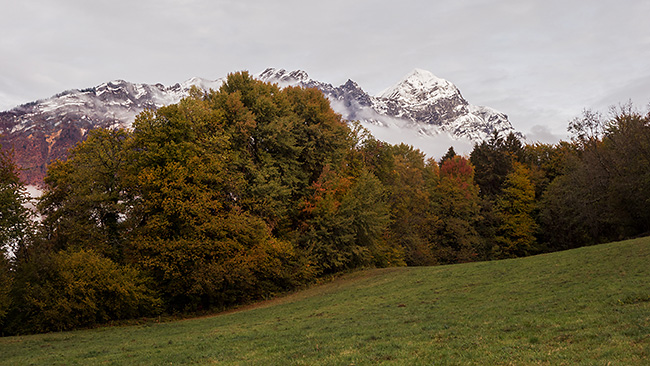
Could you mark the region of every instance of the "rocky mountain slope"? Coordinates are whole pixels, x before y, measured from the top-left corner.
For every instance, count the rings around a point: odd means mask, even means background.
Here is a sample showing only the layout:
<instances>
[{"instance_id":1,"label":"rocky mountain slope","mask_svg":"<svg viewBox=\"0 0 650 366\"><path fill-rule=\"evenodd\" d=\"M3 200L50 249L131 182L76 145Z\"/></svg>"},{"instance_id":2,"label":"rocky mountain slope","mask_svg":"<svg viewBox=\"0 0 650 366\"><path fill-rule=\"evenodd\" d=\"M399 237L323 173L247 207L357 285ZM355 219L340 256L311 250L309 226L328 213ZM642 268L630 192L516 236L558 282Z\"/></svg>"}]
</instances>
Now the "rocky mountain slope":
<instances>
[{"instance_id":1,"label":"rocky mountain slope","mask_svg":"<svg viewBox=\"0 0 650 366\"><path fill-rule=\"evenodd\" d=\"M49 162L65 157L68 149L84 139L88 130L95 128L131 127L136 115L146 109L155 109L165 105L176 103L186 96L193 85L206 91L220 87L224 79L213 81L196 78L172 86L137 84L116 80L83 90L69 90L49 98L29 103L4 112L0 112L0 142L4 148L13 148L18 165L23 169L21 173L23 180L29 184L41 184ZM282 87L292 85L317 88L330 100L333 108L347 120L358 120L380 139L393 143L402 142L404 133L422 137L444 135L472 143L483 140L495 131L503 134L515 131L505 115L490 108L470 105L462 96L458 88L448 81L438 78L427 71L416 69L395 85L376 96L371 96L352 80L337 87L310 78L306 72L270 68L255 76L260 80L275 83ZM417 142L407 141L424 151L427 144L434 144L433 140L422 139Z\"/></svg>"},{"instance_id":2,"label":"rocky mountain slope","mask_svg":"<svg viewBox=\"0 0 650 366\"><path fill-rule=\"evenodd\" d=\"M409 128L417 130L419 134L432 136L445 133L456 139L466 139L476 142L486 139L495 131L504 134L515 131L506 115L488 107L471 105L464 99L456 86L448 81L437 77L428 71L416 69L407 75L399 82L376 96L370 96L357 84L351 80L338 87L310 79L304 71L295 71L289 72L270 68L258 75L261 80L276 83L281 86L296 85L307 87L314 87L322 91L330 100L334 109L348 120L358 120L366 124L387 127Z\"/></svg>"},{"instance_id":3,"label":"rocky mountain slope","mask_svg":"<svg viewBox=\"0 0 650 366\"><path fill-rule=\"evenodd\" d=\"M50 98L25 104L8 111L0 112L0 142L4 148L13 148L17 164L22 169L21 176L28 185L41 183L48 163L57 159L65 158L68 149L84 139L88 130L95 128L130 127L136 115L146 109L156 109L162 106L179 102L183 97L187 96L191 87L196 86L206 90L219 88L222 82L193 78L183 83L167 87L161 85L135 84L120 80L116 80L83 90L68 90Z\"/></svg>"}]
</instances>

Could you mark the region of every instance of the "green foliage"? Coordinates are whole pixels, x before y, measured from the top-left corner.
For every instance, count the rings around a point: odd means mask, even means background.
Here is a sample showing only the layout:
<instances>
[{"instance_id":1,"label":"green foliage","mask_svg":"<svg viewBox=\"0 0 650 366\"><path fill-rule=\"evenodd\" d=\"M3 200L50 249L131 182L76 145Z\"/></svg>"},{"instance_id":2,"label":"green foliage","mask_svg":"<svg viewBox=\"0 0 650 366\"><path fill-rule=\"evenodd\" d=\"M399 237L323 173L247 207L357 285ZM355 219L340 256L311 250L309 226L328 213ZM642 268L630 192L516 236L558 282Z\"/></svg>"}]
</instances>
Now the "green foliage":
<instances>
[{"instance_id":1,"label":"green foliage","mask_svg":"<svg viewBox=\"0 0 650 366\"><path fill-rule=\"evenodd\" d=\"M11 268L9 260L4 252L0 252L0 328L2 328L3 321L11 304L10 290L12 286L13 280L13 274L10 270Z\"/></svg>"},{"instance_id":2,"label":"green foliage","mask_svg":"<svg viewBox=\"0 0 650 366\"><path fill-rule=\"evenodd\" d=\"M2 150L0 145L0 256L6 255L9 250L15 251L20 249L28 241L33 229L31 224L32 212L24 206L28 201L28 195L25 188L21 182L18 175L18 169L14 162L12 152L6 150Z\"/></svg>"},{"instance_id":3,"label":"green foliage","mask_svg":"<svg viewBox=\"0 0 650 366\"><path fill-rule=\"evenodd\" d=\"M423 152L406 145L402 144L391 147L386 147L387 152L375 153L378 158L384 160L383 165L378 167L388 194L388 200L390 207L391 222L389 228L385 234L385 240L397 246L404 251L405 261L408 265L431 265L437 262L431 246L431 238L429 233L439 220L436 214L430 211L430 186L436 177L437 164L425 164Z\"/></svg>"},{"instance_id":4,"label":"green foliage","mask_svg":"<svg viewBox=\"0 0 650 366\"><path fill-rule=\"evenodd\" d=\"M484 141L480 144L475 145L473 150L470 155L470 161L476 169L475 180L479 187L481 196L486 197L491 199L500 193L501 187L507 175L512 168L512 156L507 152L503 138L495 132L489 141Z\"/></svg>"},{"instance_id":5,"label":"green foliage","mask_svg":"<svg viewBox=\"0 0 650 366\"><path fill-rule=\"evenodd\" d=\"M479 188L474 182L474 169L469 160L459 156L446 160L440 168L440 177L432 194L434 210L439 216L439 221L436 232L436 246L437 256L441 262L446 263L466 262L476 260L479 254L479 247L481 242L475 227L480 219Z\"/></svg>"},{"instance_id":6,"label":"green foliage","mask_svg":"<svg viewBox=\"0 0 650 366\"><path fill-rule=\"evenodd\" d=\"M381 236L388 222L388 209L384 199L383 187L378 179L364 169L358 177L344 177L325 166L319 180L313 184L314 194L305 205L304 211L307 216L305 231L299 240L300 244L312 258L320 273L330 273L370 264L373 260L374 254L381 251Z\"/></svg>"},{"instance_id":7,"label":"green foliage","mask_svg":"<svg viewBox=\"0 0 650 366\"><path fill-rule=\"evenodd\" d=\"M606 158L611 162L612 176L609 192L614 208L618 214L622 216L627 236L650 231L650 213L647 208L650 204L650 111L644 116L633 110L631 106L624 106L614 116L608 127L606 137L603 142Z\"/></svg>"},{"instance_id":8,"label":"green foliage","mask_svg":"<svg viewBox=\"0 0 650 366\"><path fill-rule=\"evenodd\" d=\"M274 232L282 237L289 235L298 213L295 203L301 201L308 194L312 183L317 180L326 165L339 166L345 156L353 146L349 129L331 109L326 98L317 90L294 88L282 89L253 79L246 73L232 74L219 92L208 95L208 101L215 110L223 111L225 128L230 138L232 155L230 173L241 172L244 182L234 193L238 200L237 204L244 209L265 219Z\"/></svg>"},{"instance_id":9,"label":"green foliage","mask_svg":"<svg viewBox=\"0 0 650 366\"><path fill-rule=\"evenodd\" d=\"M288 290L312 279L313 274L301 254L289 243L272 238L266 224L261 219L238 212L233 212L225 215L216 216L208 229L199 236L194 237L186 236L174 238L143 236L133 241L130 257L145 272L151 275L159 290L167 301L168 311L192 311L226 307L258 299Z\"/></svg>"},{"instance_id":10,"label":"green foliage","mask_svg":"<svg viewBox=\"0 0 650 366\"><path fill-rule=\"evenodd\" d=\"M371 141L362 151L364 158L378 173L387 189L391 218L391 222L384 236L386 241L398 245L403 249L405 262L410 265L429 265L441 263L451 263L471 261L486 257L485 250L476 229L477 224L481 221L478 186L474 182L474 169L468 160L455 154L445 159L440 167L432 160L425 161L423 153L405 145L386 147Z\"/></svg>"},{"instance_id":11,"label":"green foliage","mask_svg":"<svg viewBox=\"0 0 650 366\"><path fill-rule=\"evenodd\" d=\"M18 176L18 169L15 165L11 151L2 150L0 145L0 328L12 302L10 291L13 281L12 263L10 261L10 253L16 253L24 249L33 236L32 212L24 206L28 201L28 195Z\"/></svg>"},{"instance_id":12,"label":"green foliage","mask_svg":"<svg viewBox=\"0 0 650 366\"><path fill-rule=\"evenodd\" d=\"M45 180L46 188L39 204L43 217L44 233L50 238L55 250L70 248L90 248L114 259L120 258L124 227L120 219L129 209L125 204L127 197L122 180L123 170L126 163L125 152L123 146L129 137L129 133L124 130L108 130L98 129L90 132L87 140L70 151L68 160L54 162L49 168Z\"/></svg>"},{"instance_id":13,"label":"green foliage","mask_svg":"<svg viewBox=\"0 0 650 366\"><path fill-rule=\"evenodd\" d=\"M566 171L552 183L542 197L540 213L540 220L543 235L553 250L580 246L592 242L601 242L638 235L650 231L650 215L647 209L650 199L650 115L643 115L633 110L631 106L624 106L619 110L613 110L611 118L607 119L587 110L582 118L571 121L570 130L574 135L574 148L565 160Z\"/></svg>"},{"instance_id":14,"label":"green foliage","mask_svg":"<svg viewBox=\"0 0 650 366\"><path fill-rule=\"evenodd\" d=\"M536 252L536 240L534 235L537 229L537 225L532 215L535 207L535 189L529 178L530 174L527 168L519 163L515 163L513 172L506 177L502 193L498 198L496 204L496 213L499 219L499 225L494 247L492 249L494 258L505 258L527 256Z\"/></svg>"},{"instance_id":15,"label":"green foliage","mask_svg":"<svg viewBox=\"0 0 650 366\"><path fill-rule=\"evenodd\" d=\"M166 238L191 237L200 233L215 220L214 214L224 209L230 199L225 196L238 182L238 174L229 175L226 166L229 159L227 138L219 128L220 119L218 113L205 111L201 100L186 99L178 105L161 108L155 113L141 114L134 125L133 137L128 144L129 165L125 168L128 173L126 183L131 198L127 203L133 208L126 221L135 237L145 236Z\"/></svg>"},{"instance_id":16,"label":"green foliage","mask_svg":"<svg viewBox=\"0 0 650 366\"><path fill-rule=\"evenodd\" d=\"M17 264L15 284L13 291L14 302L9 313L7 330L14 333L56 331L65 330L105 323L111 320L135 318L139 316L156 314L161 304L138 271L128 266L121 266L91 250L65 250L52 255L41 247L29 248L30 254Z\"/></svg>"},{"instance_id":17,"label":"green foliage","mask_svg":"<svg viewBox=\"0 0 650 366\"><path fill-rule=\"evenodd\" d=\"M539 200L550 184L558 177L564 174L567 168L567 159L574 149L573 145L567 142L562 141L556 145L537 143L523 147L522 158L518 161L524 165L530 170L530 177L535 187L536 195L536 199Z\"/></svg>"}]
</instances>

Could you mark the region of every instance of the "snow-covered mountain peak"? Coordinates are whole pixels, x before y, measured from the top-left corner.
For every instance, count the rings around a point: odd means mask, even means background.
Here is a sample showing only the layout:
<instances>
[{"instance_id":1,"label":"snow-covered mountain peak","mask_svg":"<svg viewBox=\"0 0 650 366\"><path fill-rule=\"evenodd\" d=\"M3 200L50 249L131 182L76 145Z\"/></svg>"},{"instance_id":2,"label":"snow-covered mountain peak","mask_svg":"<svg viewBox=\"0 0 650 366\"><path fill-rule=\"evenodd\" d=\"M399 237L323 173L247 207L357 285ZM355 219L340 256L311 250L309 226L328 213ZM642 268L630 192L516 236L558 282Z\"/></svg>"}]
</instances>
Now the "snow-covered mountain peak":
<instances>
[{"instance_id":1,"label":"snow-covered mountain peak","mask_svg":"<svg viewBox=\"0 0 650 366\"><path fill-rule=\"evenodd\" d=\"M306 83L310 81L308 74L302 70L296 70L289 72L287 70L283 69L268 68L256 76L258 79L266 81L272 81L276 83L281 87L292 85L296 85L302 83Z\"/></svg>"},{"instance_id":2,"label":"snow-covered mountain peak","mask_svg":"<svg viewBox=\"0 0 650 366\"><path fill-rule=\"evenodd\" d=\"M213 90L217 91L223 85L224 81L222 78L215 80L210 80L198 77L194 77L187 80L180 84L183 90L188 91L193 85L205 91Z\"/></svg>"},{"instance_id":3,"label":"snow-covered mountain peak","mask_svg":"<svg viewBox=\"0 0 650 366\"><path fill-rule=\"evenodd\" d=\"M348 79L346 83L342 85L342 87L349 90L353 90L362 89L356 82L350 79Z\"/></svg>"},{"instance_id":4,"label":"snow-covered mountain peak","mask_svg":"<svg viewBox=\"0 0 650 366\"><path fill-rule=\"evenodd\" d=\"M382 92L378 97L379 99L400 100L409 103L421 103L433 98L447 98L460 93L453 83L438 77L428 71L420 69L414 69L395 85Z\"/></svg>"},{"instance_id":5,"label":"snow-covered mountain peak","mask_svg":"<svg viewBox=\"0 0 650 366\"><path fill-rule=\"evenodd\" d=\"M402 80L409 80L415 82L419 82L422 86L433 83L435 84L446 83L450 83L446 80L438 77L429 71L417 68L416 68L405 76Z\"/></svg>"},{"instance_id":6,"label":"snow-covered mountain peak","mask_svg":"<svg viewBox=\"0 0 650 366\"><path fill-rule=\"evenodd\" d=\"M115 89L120 88L126 86L127 82L125 80L119 79L115 79L101 84L95 87L95 88L100 89L104 88L111 89Z\"/></svg>"},{"instance_id":7,"label":"snow-covered mountain peak","mask_svg":"<svg viewBox=\"0 0 650 366\"><path fill-rule=\"evenodd\" d=\"M95 92L99 95L103 94L107 92L114 92L118 90L126 88L128 83L125 81L120 79L116 79L108 82L105 82L94 87Z\"/></svg>"}]
</instances>

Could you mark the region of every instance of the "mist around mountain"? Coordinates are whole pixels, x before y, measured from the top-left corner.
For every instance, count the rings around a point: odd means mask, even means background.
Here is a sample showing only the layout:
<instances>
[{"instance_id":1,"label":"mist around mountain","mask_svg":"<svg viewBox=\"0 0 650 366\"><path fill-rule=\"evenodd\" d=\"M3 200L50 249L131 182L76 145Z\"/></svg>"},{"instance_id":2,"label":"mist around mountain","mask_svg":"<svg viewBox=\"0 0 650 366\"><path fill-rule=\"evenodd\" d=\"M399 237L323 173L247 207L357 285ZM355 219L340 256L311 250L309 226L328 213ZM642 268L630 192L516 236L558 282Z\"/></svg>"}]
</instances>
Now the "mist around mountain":
<instances>
[{"instance_id":1,"label":"mist around mountain","mask_svg":"<svg viewBox=\"0 0 650 366\"><path fill-rule=\"evenodd\" d=\"M495 132L503 136L513 132L520 137L524 136L515 130L505 114L488 107L471 105L463 97L459 89L452 83L438 77L426 70L415 69L396 84L375 96L368 95L356 82L350 80L337 87L309 78L306 72L299 70L290 72L283 69L268 68L257 76L260 80L276 83L280 86L294 85L317 88L329 99L333 109L348 120L358 120L377 138L393 144L406 143L419 149L431 157L441 157L451 145L460 153L469 153L474 144L486 140Z\"/></svg>"}]
</instances>

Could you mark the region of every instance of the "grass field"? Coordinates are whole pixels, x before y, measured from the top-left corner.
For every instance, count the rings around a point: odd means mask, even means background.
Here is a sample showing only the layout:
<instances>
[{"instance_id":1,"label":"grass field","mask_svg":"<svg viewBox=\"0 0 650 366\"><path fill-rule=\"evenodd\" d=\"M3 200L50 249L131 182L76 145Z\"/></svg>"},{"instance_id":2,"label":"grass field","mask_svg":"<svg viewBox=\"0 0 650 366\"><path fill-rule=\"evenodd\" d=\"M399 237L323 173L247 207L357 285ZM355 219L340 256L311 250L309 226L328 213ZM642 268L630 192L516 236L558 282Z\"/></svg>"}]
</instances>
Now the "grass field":
<instances>
[{"instance_id":1,"label":"grass field","mask_svg":"<svg viewBox=\"0 0 650 366\"><path fill-rule=\"evenodd\" d=\"M17 337L0 338L0 365L85 365L89 364L150 365L206 364L211 365L587 365L650 365L650 237L633 240L520 259L434 267L381 269L356 272L335 281L240 311L209 317L181 321Z\"/></svg>"}]
</instances>

